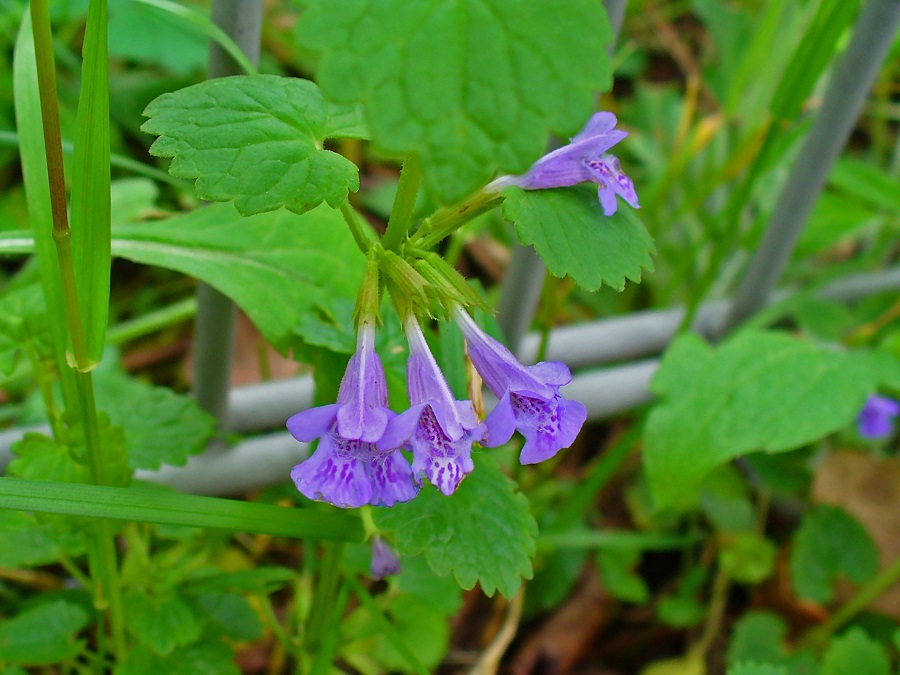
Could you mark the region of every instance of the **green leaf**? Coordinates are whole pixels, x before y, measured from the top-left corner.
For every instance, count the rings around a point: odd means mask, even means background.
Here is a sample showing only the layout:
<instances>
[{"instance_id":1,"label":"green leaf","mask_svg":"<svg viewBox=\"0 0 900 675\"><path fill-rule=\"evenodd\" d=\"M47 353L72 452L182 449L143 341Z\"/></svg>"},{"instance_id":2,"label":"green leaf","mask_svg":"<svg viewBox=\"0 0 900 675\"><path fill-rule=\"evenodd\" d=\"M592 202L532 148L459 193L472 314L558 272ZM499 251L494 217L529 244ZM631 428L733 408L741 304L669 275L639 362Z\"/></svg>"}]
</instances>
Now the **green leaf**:
<instances>
[{"instance_id":1,"label":"green leaf","mask_svg":"<svg viewBox=\"0 0 900 675\"><path fill-rule=\"evenodd\" d=\"M254 593L270 593L289 584L296 576L296 572L287 568L266 566L261 566L253 569L230 572L217 572L210 574L203 574L190 579L190 587L193 592L210 594L217 594L229 591L244 591Z\"/></svg>"},{"instance_id":2,"label":"green leaf","mask_svg":"<svg viewBox=\"0 0 900 675\"><path fill-rule=\"evenodd\" d=\"M153 223L125 225L116 228L113 243L113 254L136 262L170 268L203 280L234 300L248 315L268 340L284 352L301 318L318 306L329 308L336 298L354 298L361 279L364 261L338 212L324 206L300 216L283 210L242 219L228 205L211 205L188 214Z\"/></svg>"},{"instance_id":3,"label":"green leaf","mask_svg":"<svg viewBox=\"0 0 900 675\"><path fill-rule=\"evenodd\" d=\"M296 213L304 213L325 201L335 208L346 200L348 192L359 188L358 168L338 153L323 149L324 140L339 135L359 137L362 131L355 121L353 107L336 105L325 101L316 85L306 80L268 75L217 78L160 96L148 105L144 114L150 118L142 127L143 131L160 136L150 148L153 155L173 158L169 171L177 177L195 179L197 196L212 201L234 201L238 211L247 216L284 207Z\"/></svg>"},{"instance_id":4,"label":"green leaf","mask_svg":"<svg viewBox=\"0 0 900 675\"><path fill-rule=\"evenodd\" d=\"M32 514L19 511L0 511L0 540L4 543L0 548L0 567L13 568L29 567L55 562L59 558L61 547L58 537Z\"/></svg>"},{"instance_id":5,"label":"green leaf","mask_svg":"<svg viewBox=\"0 0 900 675\"><path fill-rule=\"evenodd\" d=\"M367 606L359 607L342 625L346 643L342 650L342 656L354 664L370 668L369 672L392 672L411 673L415 672L408 660L391 642L398 641L431 673L440 664L449 644L450 628L447 616L435 610L426 599L404 594L397 594L390 598L385 614L389 617L394 635L393 640L386 638L384 630L384 618L372 616Z\"/></svg>"},{"instance_id":6,"label":"green leaf","mask_svg":"<svg viewBox=\"0 0 900 675\"><path fill-rule=\"evenodd\" d=\"M509 599L517 592L523 578L532 577L531 557L534 553L537 526L530 512L527 497L516 491L513 482L504 475L491 460L482 454L477 457L476 468L451 497L446 497L427 485L415 500L375 512L375 520L380 529L394 532L395 547L401 556L415 555L423 551L431 568L441 577L452 573L460 587L469 590L479 583L486 594L491 597L497 589Z\"/></svg>"},{"instance_id":7,"label":"green leaf","mask_svg":"<svg viewBox=\"0 0 900 675\"><path fill-rule=\"evenodd\" d=\"M74 634L88 624L88 615L80 606L63 601L58 600L39 605L0 623L0 662L36 666L50 664L70 658L80 653L84 646L84 642L75 640Z\"/></svg>"},{"instance_id":8,"label":"green leaf","mask_svg":"<svg viewBox=\"0 0 900 675\"><path fill-rule=\"evenodd\" d=\"M363 537L363 526L354 514L333 510L287 508L266 504L180 494L137 486L126 488L26 480L16 478L0 477L0 509L13 509L38 512L197 527L209 527L290 537L342 541L360 541Z\"/></svg>"},{"instance_id":9,"label":"green leaf","mask_svg":"<svg viewBox=\"0 0 900 675\"><path fill-rule=\"evenodd\" d=\"M34 284L7 293L0 298L0 375L10 376L20 365L27 361L24 347L29 346L39 354L46 350L45 345L52 345L50 328L47 322L44 304L40 288Z\"/></svg>"},{"instance_id":10,"label":"green leaf","mask_svg":"<svg viewBox=\"0 0 900 675\"><path fill-rule=\"evenodd\" d=\"M774 544L755 532L742 532L734 535L724 537L719 550L719 562L721 567L734 581L747 584L758 584L773 574L777 552L777 548Z\"/></svg>"},{"instance_id":11,"label":"green leaf","mask_svg":"<svg viewBox=\"0 0 900 675\"><path fill-rule=\"evenodd\" d=\"M8 470L9 475L25 479L75 483L79 482L83 483L90 482L87 467L75 461L67 447L58 444L51 438L40 433L28 432L23 435L22 439L14 444L11 449L16 458L10 464Z\"/></svg>"},{"instance_id":12,"label":"green leaf","mask_svg":"<svg viewBox=\"0 0 900 675\"><path fill-rule=\"evenodd\" d=\"M820 675L845 675L850 672L856 675L891 675L890 662L887 652L879 643L871 639L861 628L852 628L843 635L833 640L823 658Z\"/></svg>"},{"instance_id":13,"label":"green leaf","mask_svg":"<svg viewBox=\"0 0 900 675\"><path fill-rule=\"evenodd\" d=\"M209 42L198 28L152 6L131 0L110 0L109 47L110 53L124 59L160 66L176 74L184 76L201 71L208 61Z\"/></svg>"},{"instance_id":14,"label":"green leaf","mask_svg":"<svg viewBox=\"0 0 900 675\"><path fill-rule=\"evenodd\" d=\"M241 675L235 663L233 650L221 641L214 641L197 643L176 649L166 656L157 655L149 647L138 645L130 651L128 655L114 671L115 675L159 675L163 672L167 675Z\"/></svg>"},{"instance_id":15,"label":"green leaf","mask_svg":"<svg viewBox=\"0 0 900 675\"><path fill-rule=\"evenodd\" d=\"M840 508L822 505L816 507L806 515L794 539L790 561L792 578L795 589L800 596L821 603L831 602L833 595L833 585L836 579L843 576L858 584L863 583L870 579L878 570L878 551L870 536L857 520Z\"/></svg>"},{"instance_id":16,"label":"green leaf","mask_svg":"<svg viewBox=\"0 0 900 675\"><path fill-rule=\"evenodd\" d=\"M774 613L758 611L749 611L734 626L727 651L727 663L733 666L748 661L779 664L785 657L784 640L787 634L787 625L783 619Z\"/></svg>"},{"instance_id":17,"label":"green leaf","mask_svg":"<svg viewBox=\"0 0 900 675\"><path fill-rule=\"evenodd\" d=\"M788 671L783 667L769 664L762 664L754 662L742 662L727 668L726 675L789 675Z\"/></svg>"},{"instance_id":18,"label":"green leaf","mask_svg":"<svg viewBox=\"0 0 900 675\"><path fill-rule=\"evenodd\" d=\"M696 599L706 580L706 573L704 569L699 567L693 567L688 570L674 593L665 596L660 599L657 608L658 618L665 624L679 628L686 628L697 624L707 615L707 608Z\"/></svg>"},{"instance_id":19,"label":"green leaf","mask_svg":"<svg viewBox=\"0 0 900 675\"><path fill-rule=\"evenodd\" d=\"M619 291L624 288L626 278L639 283L643 270L653 271L652 255L655 251L653 240L632 209L622 205L613 216L605 217L595 192L578 189L561 189L526 191L515 186L504 189L503 217L514 222L520 242L525 245L532 245L554 275L560 277L568 275L581 286L589 290L598 290L603 283Z\"/></svg>"},{"instance_id":20,"label":"green leaf","mask_svg":"<svg viewBox=\"0 0 900 675\"><path fill-rule=\"evenodd\" d=\"M374 140L386 153L402 156L412 153L420 156L426 188L442 202L457 201L486 183L498 171L521 174L546 149L548 130L563 136L574 134L595 109L596 92L609 88L611 71L605 48L613 37L602 6L593 0L570 0L564 3L522 2L515 0L384 0L374 3L363 0L309 0L297 26L300 43L321 55L316 76L327 96L343 103L363 102Z\"/></svg>"},{"instance_id":21,"label":"green leaf","mask_svg":"<svg viewBox=\"0 0 900 675\"><path fill-rule=\"evenodd\" d=\"M713 468L743 454L757 450L776 452L794 449L847 426L854 421L867 396L885 376L878 359L866 353L836 351L780 333L745 331L714 348L695 335L685 335L675 341L669 348L650 388L662 398L650 413L645 430L644 463L657 508L682 505L695 498L700 482Z\"/></svg>"},{"instance_id":22,"label":"green leaf","mask_svg":"<svg viewBox=\"0 0 900 675\"><path fill-rule=\"evenodd\" d=\"M462 606L461 590L451 576L437 576L428 564L424 555L404 556L401 562L401 573L395 578L398 591L426 600L431 609L446 616L453 616Z\"/></svg>"},{"instance_id":23,"label":"green leaf","mask_svg":"<svg viewBox=\"0 0 900 675\"><path fill-rule=\"evenodd\" d=\"M262 636L263 626L257 613L250 604L247 599L242 596L233 594L210 594L204 593L195 596L193 604L197 611L213 624L216 633L233 640L240 641L252 641Z\"/></svg>"},{"instance_id":24,"label":"green leaf","mask_svg":"<svg viewBox=\"0 0 900 675\"><path fill-rule=\"evenodd\" d=\"M134 592L125 597L125 611L128 618L127 628L140 642L150 647L156 653L162 655L170 654L176 647L187 645L197 640L201 632L201 623L188 605L174 597L152 598L141 592Z\"/></svg>"},{"instance_id":25,"label":"green leaf","mask_svg":"<svg viewBox=\"0 0 900 675\"><path fill-rule=\"evenodd\" d=\"M158 469L162 463L182 467L190 455L203 451L214 428L214 420L199 408L194 400L176 393L165 387L154 387L116 370L98 372L95 379L97 407L110 417L111 422L122 428L129 464L132 469Z\"/></svg>"},{"instance_id":26,"label":"green leaf","mask_svg":"<svg viewBox=\"0 0 900 675\"><path fill-rule=\"evenodd\" d=\"M641 552L636 549L629 550L623 549L609 549L598 551L597 562L601 575L604 588L614 597L624 601L638 603L645 603L649 597L649 588L641 576L634 571L641 558Z\"/></svg>"},{"instance_id":27,"label":"green leaf","mask_svg":"<svg viewBox=\"0 0 900 675\"><path fill-rule=\"evenodd\" d=\"M71 244L81 317L87 350L85 366L99 362L102 356L108 323L111 255L110 148L110 127L107 1L95 0L89 3L83 46L84 62L82 68L72 175L71 206ZM76 351L75 358L83 358Z\"/></svg>"}]
</instances>

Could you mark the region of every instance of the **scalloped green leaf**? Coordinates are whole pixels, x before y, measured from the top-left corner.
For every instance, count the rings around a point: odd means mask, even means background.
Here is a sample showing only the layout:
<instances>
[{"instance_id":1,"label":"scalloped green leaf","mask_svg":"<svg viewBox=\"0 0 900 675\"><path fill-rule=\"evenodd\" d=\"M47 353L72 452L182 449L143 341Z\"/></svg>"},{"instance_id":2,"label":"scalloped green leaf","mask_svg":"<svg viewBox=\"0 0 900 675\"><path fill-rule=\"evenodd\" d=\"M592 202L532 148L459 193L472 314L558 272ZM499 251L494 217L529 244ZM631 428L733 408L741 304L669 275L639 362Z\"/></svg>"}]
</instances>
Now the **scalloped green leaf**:
<instances>
[{"instance_id":1,"label":"scalloped green leaf","mask_svg":"<svg viewBox=\"0 0 900 675\"><path fill-rule=\"evenodd\" d=\"M891 674L890 658L882 645L868 636L861 628L852 628L843 635L834 639L825 653L820 670L821 675L843 675L849 673L856 675L887 675Z\"/></svg>"},{"instance_id":2,"label":"scalloped green leaf","mask_svg":"<svg viewBox=\"0 0 900 675\"><path fill-rule=\"evenodd\" d=\"M856 584L866 583L878 570L878 551L869 534L857 520L841 508L831 506L819 505L806 515L795 537L791 551L790 566L794 588L799 596L820 603L830 602L834 596L833 585L838 578L845 577Z\"/></svg>"},{"instance_id":3,"label":"scalloped green leaf","mask_svg":"<svg viewBox=\"0 0 900 675\"><path fill-rule=\"evenodd\" d=\"M475 457L477 466L451 497L445 497L429 485L412 501L376 511L375 518L378 527L386 531L394 531L394 545L400 556L412 556L423 552L430 567L441 577L452 573L460 587L469 590L479 583L489 597L497 590L510 599L517 591L523 578L530 579L533 573L531 559L535 551L536 523L530 512L528 500L488 457L482 454Z\"/></svg>"},{"instance_id":4,"label":"scalloped green leaf","mask_svg":"<svg viewBox=\"0 0 900 675\"><path fill-rule=\"evenodd\" d=\"M483 185L498 171L521 174L545 151L550 130L564 137L574 134L595 109L597 92L610 88L612 67L605 51L613 36L601 3L594 0L570 0L560 3L507 0L306 0L307 10L299 17L299 42L320 56L316 77L328 97L343 103L363 102L373 138L384 151L401 157L414 152L421 160L426 188L441 202L457 201Z\"/></svg>"},{"instance_id":5,"label":"scalloped green leaf","mask_svg":"<svg viewBox=\"0 0 900 675\"><path fill-rule=\"evenodd\" d=\"M36 606L0 623L0 662L35 666L46 665L72 658L84 649L85 641L75 640L75 634L90 621L87 613L81 606L58 600Z\"/></svg>"},{"instance_id":6,"label":"scalloped green leaf","mask_svg":"<svg viewBox=\"0 0 900 675\"><path fill-rule=\"evenodd\" d=\"M358 108L326 102L315 84L306 80L268 75L253 75L218 78L159 96L147 106L144 115L150 118L141 127L143 131L160 136L150 148L153 155L173 158L169 170L176 177L195 179L197 196L210 201L234 201L237 209L245 216L285 207L296 213L303 213L324 202L336 207L346 200L348 192L359 188L358 168L343 156L323 148L324 140L334 137L362 137L366 135Z\"/></svg>"},{"instance_id":7,"label":"scalloped green leaf","mask_svg":"<svg viewBox=\"0 0 900 675\"><path fill-rule=\"evenodd\" d=\"M644 462L654 500L659 508L684 505L696 499L700 482L715 467L750 451L778 452L794 449L852 424L868 395L893 372L887 360L877 353L838 351L779 332L745 331L714 348L695 335L684 335L670 346L650 387L661 399L650 413L645 430Z\"/></svg>"},{"instance_id":8,"label":"scalloped green leaf","mask_svg":"<svg viewBox=\"0 0 900 675\"><path fill-rule=\"evenodd\" d=\"M174 269L204 281L231 298L245 311L264 335L276 348L286 351L295 332L303 334L300 320L317 308L330 313L335 301L354 298L360 283L364 261L338 211L322 206L301 216L284 210L242 218L228 205L214 204L193 212L157 222L124 225L113 229L113 255L137 262Z\"/></svg>"},{"instance_id":9,"label":"scalloped green leaf","mask_svg":"<svg viewBox=\"0 0 900 675\"><path fill-rule=\"evenodd\" d=\"M642 270L652 271L655 248L652 238L632 209L622 206L610 217L604 215L595 191L569 188L527 191L517 187L504 189L503 217L514 223L519 240L525 245L532 245L554 275L561 277L567 275L587 290L596 290L605 284L621 292L627 279L640 283Z\"/></svg>"}]
</instances>

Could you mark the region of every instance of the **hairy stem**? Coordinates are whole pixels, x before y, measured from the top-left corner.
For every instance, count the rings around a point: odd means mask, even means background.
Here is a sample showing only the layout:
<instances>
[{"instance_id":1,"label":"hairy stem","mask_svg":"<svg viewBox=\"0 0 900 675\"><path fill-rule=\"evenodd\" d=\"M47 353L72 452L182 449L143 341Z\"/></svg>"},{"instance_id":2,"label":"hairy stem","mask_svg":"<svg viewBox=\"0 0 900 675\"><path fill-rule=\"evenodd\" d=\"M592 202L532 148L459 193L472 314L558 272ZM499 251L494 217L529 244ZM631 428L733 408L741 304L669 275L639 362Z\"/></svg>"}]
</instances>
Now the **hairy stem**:
<instances>
[{"instance_id":1,"label":"hairy stem","mask_svg":"<svg viewBox=\"0 0 900 675\"><path fill-rule=\"evenodd\" d=\"M418 159L413 155L409 155L403 164L393 206L382 244L386 249L397 251L408 234L413 222L415 207L421 182L421 171Z\"/></svg>"}]
</instances>

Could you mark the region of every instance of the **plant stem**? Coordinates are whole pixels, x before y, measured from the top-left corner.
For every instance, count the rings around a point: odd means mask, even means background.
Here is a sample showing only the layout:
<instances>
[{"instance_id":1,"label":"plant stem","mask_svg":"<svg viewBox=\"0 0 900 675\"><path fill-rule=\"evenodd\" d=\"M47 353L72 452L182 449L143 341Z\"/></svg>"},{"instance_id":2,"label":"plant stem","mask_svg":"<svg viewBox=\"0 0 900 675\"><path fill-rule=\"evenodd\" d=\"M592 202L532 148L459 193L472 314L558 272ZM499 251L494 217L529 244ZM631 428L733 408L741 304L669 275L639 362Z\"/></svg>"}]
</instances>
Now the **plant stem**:
<instances>
[{"instance_id":1,"label":"plant stem","mask_svg":"<svg viewBox=\"0 0 900 675\"><path fill-rule=\"evenodd\" d=\"M344 201L341 205L340 210L343 217L358 247L363 254L367 254L371 248L374 238L371 229L364 227L360 223L356 213L348 201Z\"/></svg>"},{"instance_id":2,"label":"plant stem","mask_svg":"<svg viewBox=\"0 0 900 675\"><path fill-rule=\"evenodd\" d=\"M899 557L861 588L857 594L842 606L826 621L803 636L800 643L819 647L823 646L834 632L849 621L895 584L900 582L900 558Z\"/></svg>"},{"instance_id":3,"label":"plant stem","mask_svg":"<svg viewBox=\"0 0 900 675\"><path fill-rule=\"evenodd\" d=\"M196 298L190 297L124 322L110 328L107 333L107 343L113 345L120 345L184 321L196 315L197 311L197 303Z\"/></svg>"},{"instance_id":4,"label":"plant stem","mask_svg":"<svg viewBox=\"0 0 900 675\"><path fill-rule=\"evenodd\" d=\"M314 595L306 634L304 641L304 648L309 653L314 653L317 649L325 635L329 625L334 618L335 597L340 577L340 567L345 544L330 542L323 545L325 553L322 560Z\"/></svg>"},{"instance_id":5,"label":"plant stem","mask_svg":"<svg viewBox=\"0 0 900 675\"><path fill-rule=\"evenodd\" d=\"M409 233L413 220L417 198L421 182L421 171L418 158L414 155L409 155L404 162L400 175L395 198L382 244L387 250L397 251Z\"/></svg>"},{"instance_id":6,"label":"plant stem","mask_svg":"<svg viewBox=\"0 0 900 675\"><path fill-rule=\"evenodd\" d=\"M445 238L476 217L498 206L504 200L500 194L491 192L480 192L458 205L443 208L424 221L421 227L410 240L417 248L430 249Z\"/></svg>"},{"instance_id":7,"label":"plant stem","mask_svg":"<svg viewBox=\"0 0 900 675\"><path fill-rule=\"evenodd\" d=\"M95 406L92 377L88 369L88 356L76 289L70 230L67 217L66 199L52 41L47 0L32 0L31 12L50 194L53 234L65 300L66 316L72 343L78 411L84 425L87 457L92 482L99 485L104 483L104 461ZM90 563L96 591L95 602L98 609L107 609L117 656L125 657L124 616L118 579L115 545L111 524L107 521L99 521L94 526L89 541Z\"/></svg>"}]
</instances>

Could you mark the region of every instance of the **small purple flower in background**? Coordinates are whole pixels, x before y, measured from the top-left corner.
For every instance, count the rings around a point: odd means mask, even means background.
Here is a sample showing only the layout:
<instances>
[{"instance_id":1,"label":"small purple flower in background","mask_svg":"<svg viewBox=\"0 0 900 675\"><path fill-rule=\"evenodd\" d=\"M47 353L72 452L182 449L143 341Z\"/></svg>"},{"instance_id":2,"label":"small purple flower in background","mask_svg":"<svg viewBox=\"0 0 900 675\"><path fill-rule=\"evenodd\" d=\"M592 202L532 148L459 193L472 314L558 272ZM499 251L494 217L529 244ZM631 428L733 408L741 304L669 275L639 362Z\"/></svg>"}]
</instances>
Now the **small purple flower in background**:
<instances>
[{"instance_id":1,"label":"small purple flower in background","mask_svg":"<svg viewBox=\"0 0 900 675\"><path fill-rule=\"evenodd\" d=\"M300 492L311 500L322 500L342 508L354 508L364 505L389 506L412 499L418 492L409 464L396 446L382 445L379 450L375 444L382 439L389 422L397 415L388 409L387 390L383 366L374 348L374 327L364 322L359 328L357 350L350 360L343 378L336 403L306 410L291 417L287 422L287 428L298 441L306 442L321 439L317 448L311 457L294 467L291 476Z\"/></svg>"},{"instance_id":2,"label":"small purple flower in background","mask_svg":"<svg viewBox=\"0 0 900 675\"><path fill-rule=\"evenodd\" d=\"M370 575L373 580L381 580L388 576L399 574L401 571L401 564L397 556L387 543L381 537L375 536L372 540L372 558L370 568Z\"/></svg>"},{"instance_id":3,"label":"small purple flower in background","mask_svg":"<svg viewBox=\"0 0 900 675\"><path fill-rule=\"evenodd\" d=\"M410 355L407 365L408 389L411 407L391 420L385 433L378 445L387 447L406 446L413 452L412 472L416 480L421 486L423 475L445 495L452 494L464 477L474 469L471 453L472 443L483 441L486 427L476 417L471 401L457 401L430 351L418 322L412 317L405 322L404 327L410 347Z\"/></svg>"},{"instance_id":4,"label":"small purple flower in background","mask_svg":"<svg viewBox=\"0 0 900 675\"><path fill-rule=\"evenodd\" d=\"M634 208L640 208L633 183L621 170L619 160L606 151L627 136L627 132L614 129L618 119L610 112L596 112L582 130L566 145L543 156L523 176L503 176L492 182L486 189L496 191L510 185L516 185L526 190L556 188L570 186L585 182L598 183L598 194L605 216L612 216L617 210L617 193Z\"/></svg>"},{"instance_id":5,"label":"small purple flower in background","mask_svg":"<svg viewBox=\"0 0 900 675\"><path fill-rule=\"evenodd\" d=\"M485 421L488 428L487 446L496 447L507 442L518 428L526 440L520 455L521 464L534 464L550 458L561 449L570 447L587 418L587 410L582 403L564 398L558 389L572 380L570 370L561 362L543 362L527 367L522 365L505 346L483 332L469 315L461 307L455 307L454 317L465 337L470 359L488 387L500 401Z\"/></svg>"},{"instance_id":6,"label":"small purple flower in background","mask_svg":"<svg viewBox=\"0 0 900 675\"><path fill-rule=\"evenodd\" d=\"M900 415L900 403L892 398L873 394L869 396L863 408L858 415L858 428L860 435L868 439L877 440L885 438L893 432L894 425L893 418Z\"/></svg>"}]
</instances>

